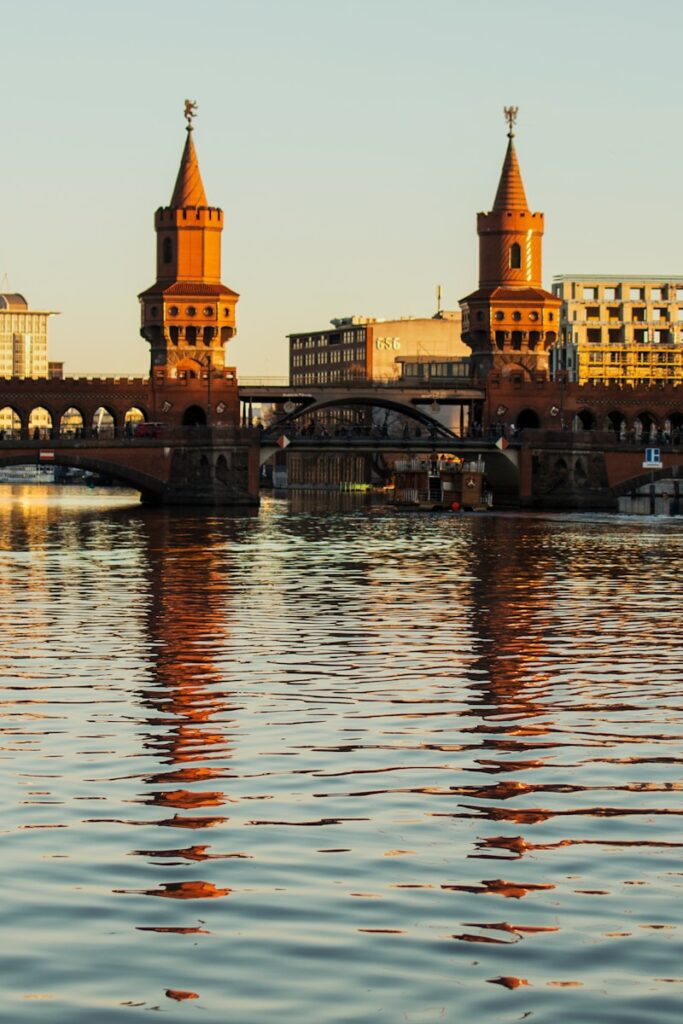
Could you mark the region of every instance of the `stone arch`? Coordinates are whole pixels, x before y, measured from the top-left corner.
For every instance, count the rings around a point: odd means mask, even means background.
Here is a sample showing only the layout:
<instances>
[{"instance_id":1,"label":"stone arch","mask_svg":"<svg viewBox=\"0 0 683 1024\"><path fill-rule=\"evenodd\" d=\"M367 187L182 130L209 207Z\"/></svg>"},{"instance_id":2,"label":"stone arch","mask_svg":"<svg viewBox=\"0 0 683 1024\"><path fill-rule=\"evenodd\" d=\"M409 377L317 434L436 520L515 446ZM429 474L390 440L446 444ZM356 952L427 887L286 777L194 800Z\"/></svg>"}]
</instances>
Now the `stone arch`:
<instances>
[{"instance_id":1,"label":"stone arch","mask_svg":"<svg viewBox=\"0 0 683 1024\"><path fill-rule=\"evenodd\" d=\"M625 436L626 430L626 418L622 412L618 410L613 410L608 415L606 419L606 429L613 430L618 436Z\"/></svg>"},{"instance_id":2,"label":"stone arch","mask_svg":"<svg viewBox=\"0 0 683 1024\"><path fill-rule=\"evenodd\" d=\"M176 374L179 378L198 379L201 377L202 368L200 363L196 360L186 357L179 361L176 365Z\"/></svg>"},{"instance_id":3,"label":"stone arch","mask_svg":"<svg viewBox=\"0 0 683 1024\"><path fill-rule=\"evenodd\" d=\"M578 457L575 461L574 466L574 483L579 487L585 487L588 480L588 475L582 458Z\"/></svg>"},{"instance_id":4,"label":"stone arch","mask_svg":"<svg viewBox=\"0 0 683 1024\"><path fill-rule=\"evenodd\" d=\"M84 432L85 422L83 414L80 409L70 405L61 415L59 419L59 435L62 437L82 437Z\"/></svg>"},{"instance_id":5,"label":"stone arch","mask_svg":"<svg viewBox=\"0 0 683 1024\"><path fill-rule=\"evenodd\" d=\"M683 441L683 413L679 412L670 412L665 421L664 429L668 436L668 440L674 444L679 446Z\"/></svg>"},{"instance_id":6,"label":"stone arch","mask_svg":"<svg viewBox=\"0 0 683 1024\"><path fill-rule=\"evenodd\" d=\"M100 406L94 412L91 425L91 433L93 437L98 438L108 439L116 437L118 433L116 415L112 410L104 406Z\"/></svg>"},{"instance_id":7,"label":"stone arch","mask_svg":"<svg viewBox=\"0 0 683 1024\"><path fill-rule=\"evenodd\" d=\"M594 430L596 427L596 415L589 409L582 409L577 414L577 418L580 424L579 429L587 431Z\"/></svg>"},{"instance_id":8,"label":"stone arch","mask_svg":"<svg viewBox=\"0 0 683 1024\"><path fill-rule=\"evenodd\" d=\"M28 439L41 440L49 439L52 435L53 429L53 419L49 410L43 406L36 406L30 411L27 422Z\"/></svg>"},{"instance_id":9,"label":"stone arch","mask_svg":"<svg viewBox=\"0 0 683 1024\"><path fill-rule=\"evenodd\" d=\"M182 421L182 425L186 427L199 427L207 425L207 420L206 411L200 406L196 404L188 406L183 413Z\"/></svg>"},{"instance_id":10,"label":"stone arch","mask_svg":"<svg viewBox=\"0 0 683 1024\"><path fill-rule=\"evenodd\" d=\"M6 439L17 439L21 438L22 432L22 419L20 414L16 409L11 406L5 406L0 411L0 435Z\"/></svg>"},{"instance_id":11,"label":"stone arch","mask_svg":"<svg viewBox=\"0 0 683 1024\"><path fill-rule=\"evenodd\" d=\"M657 435L659 431L659 424L656 416L648 410L644 410L639 412L634 421L634 428L637 438L647 440ZM640 428L636 427L639 422Z\"/></svg>"},{"instance_id":12,"label":"stone arch","mask_svg":"<svg viewBox=\"0 0 683 1024\"><path fill-rule=\"evenodd\" d=\"M216 460L215 471L216 479L223 484L229 484L229 466L225 454L221 453Z\"/></svg>"},{"instance_id":13,"label":"stone arch","mask_svg":"<svg viewBox=\"0 0 683 1024\"><path fill-rule=\"evenodd\" d=\"M146 412L140 408L135 406L132 406L125 411L123 418L124 428L126 431L133 430L140 422L146 422L148 418Z\"/></svg>"},{"instance_id":14,"label":"stone arch","mask_svg":"<svg viewBox=\"0 0 683 1024\"><path fill-rule=\"evenodd\" d=\"M509 263L510 269L521 269L521 246L516 242L511 245L509 255Z\"/></svg>"},{"instance_id":15,"label":"stone arch","mask_svg":"<svg viewBox=\"0 0 683 1024\"><path fill-rule=\"evenodd\" d=\"M518 415L516 419L516 426L518 430L531 429L538 429L540 426L540 419L536 411L529 408L524 408Z\"/></svg>"}]
</instances>

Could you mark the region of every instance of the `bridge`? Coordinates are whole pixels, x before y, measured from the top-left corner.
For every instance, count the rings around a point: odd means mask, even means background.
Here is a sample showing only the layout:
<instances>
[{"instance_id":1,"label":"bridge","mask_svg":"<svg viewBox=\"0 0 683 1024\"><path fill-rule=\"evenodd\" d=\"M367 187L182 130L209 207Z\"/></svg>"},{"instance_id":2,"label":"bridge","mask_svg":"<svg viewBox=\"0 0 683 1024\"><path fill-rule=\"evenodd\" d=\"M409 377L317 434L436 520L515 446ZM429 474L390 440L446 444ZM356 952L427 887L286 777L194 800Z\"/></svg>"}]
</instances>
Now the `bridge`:
<instances>
[{"instance_id":1,"label":"bridge","mask_svg":"<svg viewBox=\"0 0 683 1024\"><path fill-rule=\"evenodd\" d=\"M479 385L474 386L469 378L452 378L438 383L409 380L353 380L343 383L314 385L309 387L291 386L282 378L246 378L239 381L240 416L243 424L251 424L254 418L253 409L254 404L277 406L276 420L282 428L297 424L304 417L309 419L323 413L345 410L367 411L373 409L390 411L422 426L452 435L453 431L443 424L443 413L447 413L452 423L455 419L459 435L464 435L473 421L480 421L485 392Z\"/></svg>"},{"instance_id":2,"label":"bridge","mask_svg":"<svg viewBox=\"0 0 683 1024\"><path fill-rule=\"evenodd\" d=\"M132 377L39 379L0 378L0 466L43 463L92 471L139 490L144 501L171 504L202 504L257 505L259 500L259 433L237 426L239 402L234 368L228 368L207 377L170 377L157 371L149 378Z\"/></svg>"}]
</instances>

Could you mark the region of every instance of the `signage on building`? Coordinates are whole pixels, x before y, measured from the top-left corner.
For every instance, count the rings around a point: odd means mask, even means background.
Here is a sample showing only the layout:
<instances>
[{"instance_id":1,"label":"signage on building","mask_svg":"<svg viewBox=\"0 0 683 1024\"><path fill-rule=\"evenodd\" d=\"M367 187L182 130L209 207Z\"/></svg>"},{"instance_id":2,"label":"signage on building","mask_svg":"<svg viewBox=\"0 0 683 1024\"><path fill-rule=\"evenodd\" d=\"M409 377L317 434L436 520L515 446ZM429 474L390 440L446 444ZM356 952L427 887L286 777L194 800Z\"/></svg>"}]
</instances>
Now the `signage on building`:
<instances>
[{"instance_id":1,"label":"signage on building","mask_svg":"<svg viewBox=\"0 0 683 1024\"><path fill-rule=\"evenodd\" d=\"M646 469L662 469L661 454L660 448L650 447L652 448L646 448L645 453L645 459L642 465Z\"/></svg>"},{"instance_id":2,"label":"signage on building","mask_svg":"<svg viewBox=\"0 0 683 1024\"><path fill-rule=\"evenodd\" d=\"M380 337L375 339L375 347L379 350L400 350L400 341L398 337Z\"/></svg>"}]
</instances>

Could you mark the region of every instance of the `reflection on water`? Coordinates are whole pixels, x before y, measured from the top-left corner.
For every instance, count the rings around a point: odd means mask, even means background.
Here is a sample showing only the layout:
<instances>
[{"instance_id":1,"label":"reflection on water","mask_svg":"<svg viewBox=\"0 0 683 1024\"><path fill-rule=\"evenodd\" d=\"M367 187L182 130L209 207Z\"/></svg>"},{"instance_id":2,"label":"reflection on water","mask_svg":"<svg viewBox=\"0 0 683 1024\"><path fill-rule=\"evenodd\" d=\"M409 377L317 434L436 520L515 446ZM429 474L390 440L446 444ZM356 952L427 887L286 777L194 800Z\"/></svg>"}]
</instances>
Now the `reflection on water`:
<instances>
[{"instance_id":1,"label":"reflection on water","mask_svg":"<svg viewBox=\"0 0 683 1024\"><path fill-rule=\"evenodd\" d=\"M345 495L345 504L267 501L258 516L145 511L127 494L13 488L0 490L0 650L3 900L5 989L0 1019L14 1022L146 1020L149 1010L211 1022L513 1021L678 1022L683 978L680 966L682 661L680 580L683 546L680 523L603 517L401 515Z\"/></svg>"}]
</instances>

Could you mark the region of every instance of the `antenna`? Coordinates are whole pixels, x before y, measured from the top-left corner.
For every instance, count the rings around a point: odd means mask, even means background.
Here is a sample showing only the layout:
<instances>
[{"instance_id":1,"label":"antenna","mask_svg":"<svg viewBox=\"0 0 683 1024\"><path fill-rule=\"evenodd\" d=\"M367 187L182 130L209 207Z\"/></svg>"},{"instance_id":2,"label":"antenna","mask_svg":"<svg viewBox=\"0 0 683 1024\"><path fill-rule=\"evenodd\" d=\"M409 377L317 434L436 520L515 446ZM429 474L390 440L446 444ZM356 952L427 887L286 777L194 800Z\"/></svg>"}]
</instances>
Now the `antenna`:
<instances>
[{"instance_id":1,"label":"antenna","mask_svg":"<svg viewBox=\"0 0 683 1024\"><path fill-rule=\"evenodd\" d=\"M442 309L441 305L442 293L442 288L441 284L437 284L436 289L437 313L437 317L440 317Z\"/></svg>"}]
</instances>

